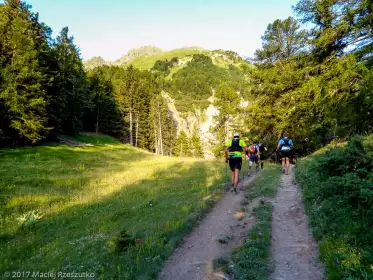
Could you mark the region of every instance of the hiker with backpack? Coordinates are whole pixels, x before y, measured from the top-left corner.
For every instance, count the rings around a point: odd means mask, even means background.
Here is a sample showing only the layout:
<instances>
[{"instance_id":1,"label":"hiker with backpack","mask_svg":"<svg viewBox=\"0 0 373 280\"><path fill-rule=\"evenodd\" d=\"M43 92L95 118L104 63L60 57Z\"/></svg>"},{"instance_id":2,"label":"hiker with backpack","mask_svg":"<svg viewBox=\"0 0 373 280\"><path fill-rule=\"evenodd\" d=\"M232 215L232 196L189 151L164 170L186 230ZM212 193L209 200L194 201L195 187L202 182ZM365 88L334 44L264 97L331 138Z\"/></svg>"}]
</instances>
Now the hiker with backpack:
<instances>
[{"instance_id":1,"label":"hiker with backpack","mask_svg":"<svg viewBox=\"0 0 373 280\"><path fill-rule=\"evenodd\" d=\"M239 133L235 132L233 136L233 139L229 140L226 145L225 154L225 160L227 164L229 161L229 165L232 173L232 184L233 190L237 195L237 187L240 173L242 165L242 158L243 152L247 152L247 149L245 141L241 139Z\"/></svg>"},{"instance_id":2,"label":"hiker with backpack","mask_svg":"<svg viewBox=\"0 0 373 280\"><path fill-rule=\"evenodd\" d=\"M289 174L290 164L290 160L292 155L293 143L292 138L291 140L286 132L283 135L283 136L278 143L278 145L276 151L280 151L281 155L282 165L282 172L286 174L284 175L288 175Z\"/></svg>"},{"instance_id":3,"label":"hiker with backpack","mask_svg":"<svg viewBox=\"0 0 373 280\"><path fill-rule=\"evenodd\" d=\"M259 169L259 149L257 145L255 144L251 144L248 150L249 165L249 169L248 176L251 176L251 169L254 161L256 164L256 171L260 170Z\"/></svg>"},{"instance_id":4,"label":"hiker with backpack","mask_svg":"<svg viewBox=\"0 0 373 280\"><path fill-rule=\"evenodd\" d=\"M261 170L263 170L264 162L264 152L267 151L267 147L263 144L261 140L259 140L259 142L257 146L258 146L259 152L259 161L261 166Z\"/></svg>"}]
</instances>

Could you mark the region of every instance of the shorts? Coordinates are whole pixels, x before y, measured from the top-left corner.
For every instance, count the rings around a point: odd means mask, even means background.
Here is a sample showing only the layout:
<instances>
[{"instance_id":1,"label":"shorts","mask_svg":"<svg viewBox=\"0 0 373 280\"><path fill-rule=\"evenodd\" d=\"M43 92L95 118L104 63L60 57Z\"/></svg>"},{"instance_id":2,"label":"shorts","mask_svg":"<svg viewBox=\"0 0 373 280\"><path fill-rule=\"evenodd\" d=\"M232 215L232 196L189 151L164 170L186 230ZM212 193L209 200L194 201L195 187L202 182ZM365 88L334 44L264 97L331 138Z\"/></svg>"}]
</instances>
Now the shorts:
<instances>
[{"instance_id":1,"label":"shorts","mask_svg":"<svg viewBox=\"0 0 373 280\"><path fill-rule=\"evenodd\" d=\"M266 158L264 154L260 154L259 156L259 160L265 160Z\"/></svg>"},{"instance_id":2,"label":"shorts","mask_svg":"<svg viewBox=\"0 0 373 280\"><path fill-rule=\"evenodd\" d=\"M229 160L229 164L231 171L234 171L236 169L241 170L242 162L242 158L230 158Z\"/></svg>"},{"instance_id":3,"label":"shorts","mask_svg":"<svg viewBox=\"0 0 373 280\"><path fill-rule=\"evenodd\" d=\"M249 160L253 162L256 162L257 163L259 159L258 155L254 154L250 154L249 156Z\"/></svg>"},{"instance_id":4,"label":"shorts","mask_svg":"<svg viewBox=\"0 0 373 280\"><path fill-rule=\"evenodd\" d=\"M281 158L291 158L292 156L292 151L290 150L283 150L285 151L281 151Z\"/></svg>"}]
</instances>

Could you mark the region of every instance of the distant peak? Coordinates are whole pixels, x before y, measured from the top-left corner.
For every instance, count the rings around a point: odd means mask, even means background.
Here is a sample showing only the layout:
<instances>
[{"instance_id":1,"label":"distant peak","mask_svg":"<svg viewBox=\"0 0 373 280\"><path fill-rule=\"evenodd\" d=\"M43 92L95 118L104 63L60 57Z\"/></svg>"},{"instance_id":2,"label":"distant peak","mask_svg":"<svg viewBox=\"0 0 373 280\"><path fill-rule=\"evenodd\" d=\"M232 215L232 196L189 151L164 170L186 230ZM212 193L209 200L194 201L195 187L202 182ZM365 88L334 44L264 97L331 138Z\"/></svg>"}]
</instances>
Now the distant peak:
<instances>
[{"instance_id":1,"label":"distant peak","mask_svg":"<svg viewBox=\"0 0 373 280\"><path fill-rule=\"evenodd\" d=\"M155 55L161 53L163 53L163 50L157 47L149 45L150 46L144 46L137 48L131 49L114 63L119 64L125 63L134 59L135 58L142 56L150 56Z\"/></svg>"},{"instance_id":2,"label":"distant peak","mask_svg":"<svg viewBox=\"0 0 373 280\"><path fill-rule=\"evenodd\" d=\"M95 56L83 62L84 65L86 69L90 69L101 66L108 64L101 56Z\"/></svg>"},{"instance_id":3,"label":"distant peak","mask_svg":"<svg viewBox=\"0 0 373 280\"><path fill-rule=\"evenodd\" d=\"M124 56L130 56L147 55L161 53L163 52L163 50L157 47L148 45L150 46L144 46L137 48L130 49Z\"/></svg>"}]
</instances>

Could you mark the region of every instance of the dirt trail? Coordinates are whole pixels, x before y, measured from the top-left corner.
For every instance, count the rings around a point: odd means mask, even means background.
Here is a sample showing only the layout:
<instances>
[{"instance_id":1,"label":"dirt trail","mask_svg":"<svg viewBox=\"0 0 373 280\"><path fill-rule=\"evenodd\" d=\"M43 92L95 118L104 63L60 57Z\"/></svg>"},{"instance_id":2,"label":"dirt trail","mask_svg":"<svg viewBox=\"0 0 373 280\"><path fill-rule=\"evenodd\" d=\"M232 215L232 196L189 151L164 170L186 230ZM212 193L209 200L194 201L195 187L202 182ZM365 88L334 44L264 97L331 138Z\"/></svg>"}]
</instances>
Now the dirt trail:
<instances>
[{"instance_id":1,"label":"dirt trail","mask_svg":"<svg viewBox=\"0 0 373 280\"><path fill-rule=\"evenodd\" d=\"M271 249L273 272L269 279L272 280L296 280L300 279L309 280L315 280L324 279L323 274L324 270L323 266L319 263L317 256L317 246L308 228L308 220L304 213L304 208L299 187L295 183L294 172L292 169L289 175L282 175L282 184L278 190L276 198L273 204L274 208L273 212L272 229L272 245Z\"/></svg>"},{"instance_id":2,"label":"dirt trail","mask_svg":"<svg viewBox=\"0 0 373 280\"><path fill-rule=\"evenodd\" d=\"M219 257L230 256L233 246L240 246L247 235L248 230L255 223L255 218L251 214L253 208L259 204L260 199L252 200L245 207L245 212L237 211L243 207L241 203L246 202L244 195L244 191L241 190L238 195L231 192L226 193L224 197L189 235L184 238L184 242L182 246L176 249L172 257L167 261L159 278L161 280L202 280L223 279L219 273L213 271L213 261ZM239 185L242 189L242 185L247 186L254 177L246 178Z\"/></svg>"}]
</instances>

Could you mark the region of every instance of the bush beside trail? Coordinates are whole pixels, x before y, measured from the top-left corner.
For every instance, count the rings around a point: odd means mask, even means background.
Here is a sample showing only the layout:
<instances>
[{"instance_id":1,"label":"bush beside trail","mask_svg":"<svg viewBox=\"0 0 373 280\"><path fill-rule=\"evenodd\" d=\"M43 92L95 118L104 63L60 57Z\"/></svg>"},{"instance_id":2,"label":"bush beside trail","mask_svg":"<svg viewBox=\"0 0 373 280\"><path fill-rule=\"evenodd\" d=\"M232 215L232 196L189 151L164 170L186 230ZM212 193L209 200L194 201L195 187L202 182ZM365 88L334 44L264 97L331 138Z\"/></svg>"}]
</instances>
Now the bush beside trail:
<instances>
[{"instance_id":1,"label":"bush beside trail","mask_svg":"<svg viewBox=\"0 0 373 280\"><path fill-rule=\"evenodd\" d=\"M319 243L320 257L326 265L328 279L373 279L373 158L373 135L365 137L353 137L347 144L339 145L332 145L300 161L296 169L296 178L303 190L303 195L313 231L313 235Z\"/></svg>"}]
</instances>

